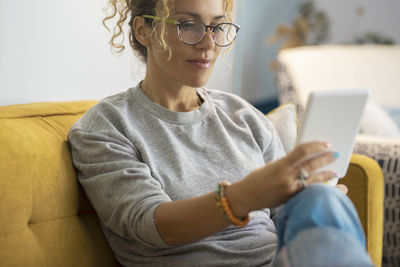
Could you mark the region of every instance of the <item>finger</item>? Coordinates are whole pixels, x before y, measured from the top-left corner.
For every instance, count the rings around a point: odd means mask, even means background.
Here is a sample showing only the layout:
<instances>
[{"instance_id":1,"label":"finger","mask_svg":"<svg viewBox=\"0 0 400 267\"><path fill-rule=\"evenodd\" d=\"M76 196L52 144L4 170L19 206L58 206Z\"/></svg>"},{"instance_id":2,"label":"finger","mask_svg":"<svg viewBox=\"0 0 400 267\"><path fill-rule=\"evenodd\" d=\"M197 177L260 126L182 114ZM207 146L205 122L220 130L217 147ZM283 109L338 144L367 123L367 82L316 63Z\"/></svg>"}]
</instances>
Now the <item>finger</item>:
<instances>
[{"instance_id":1,"label":"finger","mask_svg":"<svg viewBox=\"0 0 400 267\"><path fill-rule=\"evenodd\" d=\"M324 151L331 146L328 142L323 142L317 141L315 142L311 142L302 144L296 147L287 157L289 163L293 164L297 164L313 154L320 153Z\"/></svg>"},{"instance_id":2,"label":"finger","mask_svg":"<svg viewBox=\"0 0 400 267\"><path fill-rule=\"evenodd\" d=\"M316 172L311 175L310 175L309 179L306 180L308 185L315 183L323 183L328 181L334 178L337 178L338 176L336 172L330 171L322 171L320 172Z\"/></svg>"},{"instance_id":3,"label":"finger","mask_svg":"<svg viewBox=\"0 0 400 267\"><path fill-rule=\"evenodd\" d=\"M346 185L342 184L338 184L337 183L336 188L345 194L349 193L348 192L348 189Z\"/></svg>"},{"instance_id":4,"label":"finger","mask_svg":"<svg viewBox=\"0 0 400 267\"><path fill-rule=\"evenodd\" d=\"M301 162L299 168L301 168L310 173L334 161L335 161L336 158L338 154L334 152L330 151L326 151L321 153L320 153L306 160Z\"/></svg>"}]
</instances>

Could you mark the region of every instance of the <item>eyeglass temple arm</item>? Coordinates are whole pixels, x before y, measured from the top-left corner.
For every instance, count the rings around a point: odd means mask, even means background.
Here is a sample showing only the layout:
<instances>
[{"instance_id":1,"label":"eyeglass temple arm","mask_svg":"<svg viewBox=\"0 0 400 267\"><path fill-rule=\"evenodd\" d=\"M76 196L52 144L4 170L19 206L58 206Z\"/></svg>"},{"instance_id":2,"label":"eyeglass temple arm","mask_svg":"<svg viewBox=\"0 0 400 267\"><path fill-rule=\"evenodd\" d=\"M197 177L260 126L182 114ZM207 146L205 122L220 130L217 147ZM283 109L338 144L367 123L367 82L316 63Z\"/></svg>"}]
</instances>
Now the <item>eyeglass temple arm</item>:
<instances>
[{"instance_id":1,"label":"eyeglass temple arm","mask_svg":"<svg viewBox=\"0 0 400 267\"><path fill-rule=\"evenodd\" d=\"M143 18L146 18L160 21L160 20L170 24L177 24L177 21L172 19L164 18L159 17L150 15L142 15Z\"/></svg>"}]
</instances>

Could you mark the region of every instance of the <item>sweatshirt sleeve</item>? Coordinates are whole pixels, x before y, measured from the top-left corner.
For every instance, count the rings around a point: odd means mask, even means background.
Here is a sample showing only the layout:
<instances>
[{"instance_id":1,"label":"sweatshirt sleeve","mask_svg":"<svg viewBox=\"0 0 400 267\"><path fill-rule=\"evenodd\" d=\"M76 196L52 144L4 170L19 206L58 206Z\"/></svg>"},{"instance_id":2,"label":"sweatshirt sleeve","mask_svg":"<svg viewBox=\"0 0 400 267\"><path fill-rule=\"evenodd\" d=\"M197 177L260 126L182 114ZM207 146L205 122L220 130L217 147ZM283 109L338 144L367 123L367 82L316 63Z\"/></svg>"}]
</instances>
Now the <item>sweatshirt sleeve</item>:
<instances>
[{"instance_id":1,"label":"sweatshirt sleeve","mask_svg":"<svg viewBox=\"0 0 400 267\"><path fill-rule=\"evenodd\" d=\"M130 141L121 133L117 130L109 120L101 116L97 116L96 121L91 121L91 125L96 125L96 131L92 130L88 132L87 127L74 127L70 132L68 137L71 147L73 162L77 170L78 178L94 208L105 226L123 238L131 239L144 245L155 249L168 247L160 236L154 221L154 213L157 206L161 203L171 201L167 194L162 190L162 186L159 181L152 177L150 168L139 159L140 156Z\"/></svg>"},{"instance_id":2,"label":"sweatshirt sleeve","mask_svg":"<svg viewBox=\"0 0 400 267\"><path fill-rule=\"evenodd\" d=\"M267 123L271 125L271 129L272 135L271 142L267 148L266 148L263 153L265 163L277 160L285 156L286 155L280 138L278 133L273 125L269 120L268 118L264 117L264 123Z\"/></svg>"},{"instance_id":3,"label":"sweatshirt sleeve","mask_svg":"<svg viewBox=\"0 0 400 267\"><path fill-rule=\"evenodd\" d=\"M284 150L282 142L276 129L272 122L263 114L258 110L255 107L251 106L252 111L255 113L257 118L256 123L256 127L252 127L254 137L258 142L263 153L264 161L266 163L277 160L285 156L286 154Z\"/></svg>"}]
</instances>

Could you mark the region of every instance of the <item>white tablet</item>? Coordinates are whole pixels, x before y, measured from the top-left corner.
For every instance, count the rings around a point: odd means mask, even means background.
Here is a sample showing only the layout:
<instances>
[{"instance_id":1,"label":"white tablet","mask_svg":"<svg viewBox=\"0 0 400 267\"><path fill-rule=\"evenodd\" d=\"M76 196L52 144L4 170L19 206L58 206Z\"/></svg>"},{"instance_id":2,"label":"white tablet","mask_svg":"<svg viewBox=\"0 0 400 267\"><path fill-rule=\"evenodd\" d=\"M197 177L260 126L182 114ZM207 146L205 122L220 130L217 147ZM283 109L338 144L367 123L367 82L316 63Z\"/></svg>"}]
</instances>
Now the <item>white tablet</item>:
<instances>
[{"instance_id":1,"label":"white tablet","mask_svg":"<svg viewBox=\"0 0 400 267\"><path fill-rule=\"evenodd\" d=\"M329 141L332 145L331 149L336 152L340 152L340 157L335 161L316 171L327 170L332 170L338 173L338 178L344 177L347 171L354 145L356 136L359 130L360 124L369 95L369 90L365 89L360 89L356 90L335 90L312 92L309 96L305 112L300 120L300 127L296 144L300 144L312 141ZM337 183L337 179L334 179L329 183L333 185Z\"/></svg>"}]
</instances>

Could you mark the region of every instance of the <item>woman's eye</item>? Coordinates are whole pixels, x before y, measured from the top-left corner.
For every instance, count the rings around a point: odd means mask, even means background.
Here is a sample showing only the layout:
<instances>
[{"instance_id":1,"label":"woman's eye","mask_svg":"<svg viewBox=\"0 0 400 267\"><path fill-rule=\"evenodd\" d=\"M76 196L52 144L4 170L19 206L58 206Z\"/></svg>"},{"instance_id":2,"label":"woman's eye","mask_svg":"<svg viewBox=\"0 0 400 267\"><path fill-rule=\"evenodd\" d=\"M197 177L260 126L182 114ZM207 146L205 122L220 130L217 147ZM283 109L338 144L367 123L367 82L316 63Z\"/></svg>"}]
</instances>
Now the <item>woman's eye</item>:
<instances>
[{"instance_id":1,"label":"woman's eye","mask_svg":"<svg viewBox=\"0 0 400 267\"><path fill-rule=\"evenodd\" d=\"M196 28L196 24L191 22L187 22L183 23L179 26L181 26L181 29L186 30L194 29Z\"/></svg>"}]
</instances>

